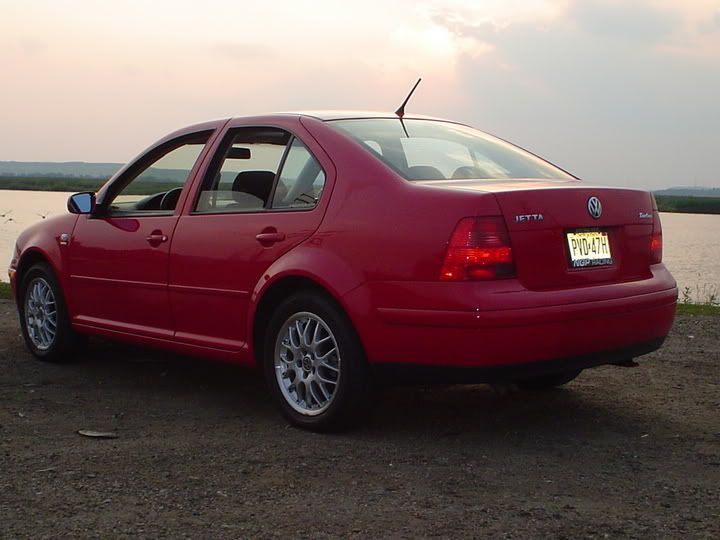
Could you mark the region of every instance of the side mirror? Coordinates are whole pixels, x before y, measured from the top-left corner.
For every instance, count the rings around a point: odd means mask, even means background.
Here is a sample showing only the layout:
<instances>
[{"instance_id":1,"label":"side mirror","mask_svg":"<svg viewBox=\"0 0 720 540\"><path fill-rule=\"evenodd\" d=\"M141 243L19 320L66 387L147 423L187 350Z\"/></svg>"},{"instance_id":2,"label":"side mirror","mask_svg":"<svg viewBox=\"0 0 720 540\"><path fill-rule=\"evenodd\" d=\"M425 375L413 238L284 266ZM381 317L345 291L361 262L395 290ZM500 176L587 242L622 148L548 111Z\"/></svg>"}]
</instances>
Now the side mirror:
<instances>
[{"instance_id":1,"label":"side mirror","mask_svg":"<svg viewBox=\"0 0 720 540\"><path fill-rule=\"evenodd\" d=\"M82 192L70 196L67 203L67 208L70 213L77 214L89 214L95 211L96 203L96 197L94 192Z\"/></svg>"}]
</instances>

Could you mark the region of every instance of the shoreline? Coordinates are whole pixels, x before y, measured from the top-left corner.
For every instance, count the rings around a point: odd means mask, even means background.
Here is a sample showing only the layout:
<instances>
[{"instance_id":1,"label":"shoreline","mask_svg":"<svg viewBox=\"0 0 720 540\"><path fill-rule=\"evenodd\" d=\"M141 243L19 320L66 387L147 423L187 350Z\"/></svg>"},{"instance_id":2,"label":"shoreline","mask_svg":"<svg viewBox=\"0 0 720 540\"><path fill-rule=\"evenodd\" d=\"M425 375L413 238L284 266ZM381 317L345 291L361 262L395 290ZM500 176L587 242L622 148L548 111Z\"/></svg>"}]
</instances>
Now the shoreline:
<instances>
[{"instance_id":1,"label":"shoreline","mask_svg":"<svg viewBox=\"0 0 720 540\"><path fill-rule=\"evenodd\" d=\"M106 179L87 178L73 179L57 179L51 180L47 178L16 180L10 180L6 177L0 176L0 192L5 191L21 192L19 191L65 193L71 194L84 191L96 191L105 183ZM655 195L659 213L666 213L701 215L720 215L720 197L671 196L665 195ZM160 192L163 185L157 185ZM26 182L31 185L18 185Z\"/></svg>"}]
</instances>

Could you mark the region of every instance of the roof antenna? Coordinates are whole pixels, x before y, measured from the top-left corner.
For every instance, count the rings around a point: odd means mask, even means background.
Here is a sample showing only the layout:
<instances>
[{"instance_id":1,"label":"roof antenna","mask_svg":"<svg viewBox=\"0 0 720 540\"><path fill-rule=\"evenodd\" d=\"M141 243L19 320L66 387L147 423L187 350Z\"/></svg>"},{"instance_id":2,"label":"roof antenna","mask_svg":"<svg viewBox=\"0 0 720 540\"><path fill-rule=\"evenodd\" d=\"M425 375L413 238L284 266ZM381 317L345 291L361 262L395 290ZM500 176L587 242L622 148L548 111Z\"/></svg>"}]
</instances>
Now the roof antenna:
<instances>
[{"instance_id":1,"label":"roof antenna","mask_svg":"<svg viewBox=\"0 0 720 540\"><path fill-rule=\"evenodd\" d=\"M409 135L403 121L403 118L405 114L405 107L412 96L414 92L420 83L422 79L419 77L417 81L399 108L394 112L398 117L400 121L404 131L407 138L409 138Z\"/></svg>"}]
</instances>

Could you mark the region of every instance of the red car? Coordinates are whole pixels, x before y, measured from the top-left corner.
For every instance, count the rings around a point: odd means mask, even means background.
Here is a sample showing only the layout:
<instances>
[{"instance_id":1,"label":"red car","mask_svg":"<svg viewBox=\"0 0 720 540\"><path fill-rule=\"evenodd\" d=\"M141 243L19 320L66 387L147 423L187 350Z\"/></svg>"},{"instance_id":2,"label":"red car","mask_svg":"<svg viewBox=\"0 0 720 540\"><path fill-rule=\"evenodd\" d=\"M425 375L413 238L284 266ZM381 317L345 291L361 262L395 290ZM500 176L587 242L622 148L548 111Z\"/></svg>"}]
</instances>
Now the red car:
<instances>
[{"instance_id":1,"label":"red car","mask_svg":"<svg viewBox=\"0 0 720 540\"><path fill-rule=\"evenodd\" d=\"M368 409L373 384L389 379L453 382L505 382L531 389L554 387L574 379L583 369L603 364L625 364L660 347L673 323L677 295L676 282L663 264L661 224L652 194L641 190L589 186L563 170L516 146L461 124L416 116L342 112L274 115L216 121L192 126L166 136L121 170L96 193L73 194L68 203L69 214L39 223L20 234L10 272L25 339L34 356L53 361L69 358L86 333L263 368L273 396L290 423L324 431L350 424Z\"/></svg>"}]
</instances>

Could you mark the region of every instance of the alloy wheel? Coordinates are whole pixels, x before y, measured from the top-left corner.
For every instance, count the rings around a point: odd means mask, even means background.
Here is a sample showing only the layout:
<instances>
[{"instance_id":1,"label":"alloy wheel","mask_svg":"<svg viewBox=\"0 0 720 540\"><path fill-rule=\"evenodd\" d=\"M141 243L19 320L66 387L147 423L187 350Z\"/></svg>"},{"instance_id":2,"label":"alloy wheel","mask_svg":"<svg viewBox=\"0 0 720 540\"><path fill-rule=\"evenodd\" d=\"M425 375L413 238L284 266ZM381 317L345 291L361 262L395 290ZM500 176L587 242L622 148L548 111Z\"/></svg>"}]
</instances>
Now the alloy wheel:
<instances>
[{"instance_id":1,"label":"alloy wheel","mask_svg":"<svg viewBox=\"0 0 720 540\"><path fill-rule=\"evenodd\" d=\"M330 406L336 395L341 373L341 359L336 339L329 327L319 316L308 312L301 312L293 315L283 324L277 335L274 354L275 375L283 397L292 408L303 415L314 416L322 413Z\"/></svg>"},{"instance_id":2,"label":"alloy wheel","mask_svg":"<svg viewBox=\"0 0 720 540\"><path fill-rule=\"evenodd\" d=\"M55 340L57 332L57 307L54 293L49 283L43 277L37 277L30 282L26 290L24 310L26 329L32 343L39 351L46 351L51 347Z\"/></svg>"}]
</instances>

